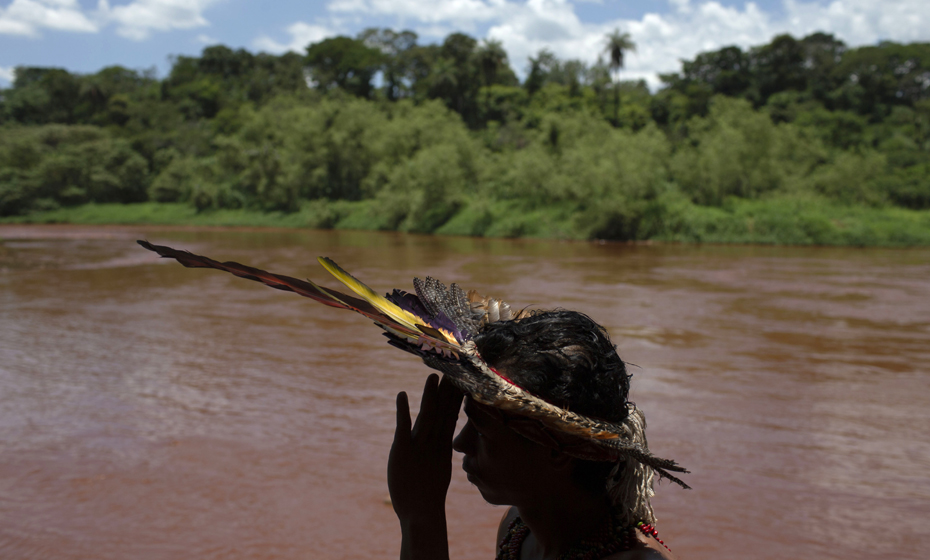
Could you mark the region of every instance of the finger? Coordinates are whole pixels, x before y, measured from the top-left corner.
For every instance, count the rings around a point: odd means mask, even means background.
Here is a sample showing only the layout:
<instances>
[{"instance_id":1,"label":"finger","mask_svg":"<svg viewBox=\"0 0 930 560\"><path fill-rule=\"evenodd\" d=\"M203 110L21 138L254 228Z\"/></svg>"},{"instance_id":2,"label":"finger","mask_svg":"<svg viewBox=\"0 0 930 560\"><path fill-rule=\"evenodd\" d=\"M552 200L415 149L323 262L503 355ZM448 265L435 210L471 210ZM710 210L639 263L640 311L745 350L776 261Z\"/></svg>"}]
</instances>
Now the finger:
<instances>
[{"instance_id":1,"label":"finger","mask_svg":"<svg viewBox=\"0 0 930 560\"><path fill-rule=\"evenodd\" d=\"M441 413L456 417L460 406L465 394L455 386L449 377L443 376L439 384L437 392L437 397Z\"/></svg>"},{"instance_id":2,"label":"finger","mask_svg":"<svg viewBox=\"0 0 930 560\"><path fill-rule=\"evenodd\" d=\"M454 434L458 416L464 396L464 393L456 387L448 377L443 376L438 389L440 404L440 408L442 416L440 422L442 431L441 435L444 441L448 440L451 445L451 439Z\"/></svg>"},{"instance_id":3,"label":"finger","mask_svg":"<svg viewBox=\"0 0 930 560\"><path fill-rule=\"evenodd\" d=\"M409 440L411 432L411 420L409 410L408 395L403 391L397 394L396 403L396 415L395 442Z\"/></svg>"},{"instance_id":4,"label":"finger","mask_svg":"<svg viewBox=\"0 0 930 560\"><path fill-rule=\"evenodd\" d=\"M418 415L413 428L414 437L423 430L429 432L434 422L437 404L437 388L439 380L438 375L434 374L430 374L425 382Z\"/></svg>"},{"instance_id":5,"label":"finger","mask_svg":"<svg viewBox=\"0 0 930 560\"><path fill-rule=\"evenodd\" d=\"M443 375L439 382L438 391L440 396L445 399L456 398L465 394L457 387L449 376Z\"/></svg>"}]
</instances>

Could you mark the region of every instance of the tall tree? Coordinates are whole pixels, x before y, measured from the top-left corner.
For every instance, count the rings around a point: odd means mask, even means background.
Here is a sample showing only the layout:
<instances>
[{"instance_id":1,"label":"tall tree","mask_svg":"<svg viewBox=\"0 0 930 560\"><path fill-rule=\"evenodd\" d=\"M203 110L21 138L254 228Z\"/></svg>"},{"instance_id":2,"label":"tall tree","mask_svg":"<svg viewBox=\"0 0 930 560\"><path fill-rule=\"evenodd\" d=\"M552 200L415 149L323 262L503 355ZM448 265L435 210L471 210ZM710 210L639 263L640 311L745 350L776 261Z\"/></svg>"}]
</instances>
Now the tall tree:
<instances>
[{"instance_id":1,"label":"tall tree","mask_svg":"<svg viewBox=\"0 0 930 560\"><path fill-rule=\"evenodd\" d=\"M524 85L530 95L542 88L549 80L552 73L557 69L559 62L556 56L549 50L544 48L537 52L536 57L529 57L529 70Z\"/></svg>"},{"instance_id":2,"label":"tall tree","mask_svg":"<svg viewBox=\"0 0 930 560\"><path fill-rule=\"evenodd\" d=\"M487 87L497 82L498 75L503 68L507 65L507 54L500 41L492 39L485 39L477 49L475 53L481 73L483 85Z\"/></svg>"},{"instance_id":3,"label":"tall tree","mask_svg":"<svg viewBox=\"0 0 930 560\"><path fill-rule=\"evenodd\" d=\"M482 78L475 54L478 44L474 38L461 33L454 33L447 36L440 48L432 69L428 94L430 98L442 99L449 108L460 114L465 122L472 128L477 127L479 114L478 93Z\"/></svg>"},{"instance_id":4,"label":"tall tree","mask_svg":"<svg viewBox=\"0 0 930 560\"><path fill-rule=\"evenodd\" d=\"M547 84L556 84L567 86L571 96L580 95L582 85L589 83L589 68L583 61L574 59L562 61L546 48L539 50L536 57L529 57L529 68L528 77L524 83L528 93L533 94Z\"/></svg>"},{"instance_id":5,"label":"tall tree","mask_svg":"<svg viewBox=\"0 0 930 560\"><path fill-rule=\"evenodd\" d=\"M609 56L609 65L613 73L614 80L615 100L614 122L615 126L619 126L619 72L624 66L624 57L626 52L635 52L636 46L632 40L629 33L616 29L607 35L605 47L603 52Z\"/></svg>"},{"instance_id":6,"label":"tall tree","mask_svg":"<svg viewBox=\"0 0 930 560\"><path fill-rule=\"evenodd\" d=\"M807 87L814 97L822 101L827 100L830 93L839 86L841 81L834 74L835 69L842 59L847 47L842 41L829 34L818 32L805 37L800 41L804 54L803 66L807 75Z\"/></svg>"},{"instance_id":7,"label":"tall tree","mask_svg":"<svg viewBox=\"0 0 930 560\"><path fill-rule=\"evenodd\" d=\"M2 101L12 120L27 124L64 123L69 124L76 122L77 111L80 98L81 80L79 76L61 68L15 67L14 73L15 77L12 88L4 93Z\"/></svg>"},{"instance_id":8,"label":"tall tree","mask_svg":"<svg viewBox=\"0 0 930 560\"><path fill-rule=\"evenodd\" d=\"M411 52L416 48L417 34L412 31L406 30L398 32L388 28L368 28L358 35L358 39L367 46L379 50L383 56L381 69L383 77L385 95L388 100L394 100L412 95L414 76L413 66L417 63L416 57L411 56Z\"/></svg>"},{"instance_id":9,"label":"tall tree","mask_svg":"<svg viewBox=\"0 0 930 560\"><path fill-rule=\"evenodd\" d=\"M372 79L381 66L384 56L380 50L368 46L362 41L339 35L308 46L305 60L318 87L324 91L337 87L362 98L370 97L372 90Z\"/></svg>"},{"instance_id":10,"label":"tall tree","mask_svg":"<svg viewBox=\"0 0 930 560\"><path fill-rule=\"evenodd\" d=\"M480 46L476 49L475 54L485 90L485 114L489 113L490 103L490 86L498 82L498 76L502 69L507 66L507 55L500 41L492 39L485 39Z\"/></svg>"},{"instance_id":11,"label":"tall tree","mask_svg":"<svg viewBox=\"0 0 930 560\"><path fill-rule=\"evenodd\" d=\"M697 82L709 85L715 93L731 96L743 96L754 83L750 65L750 57L737 46L728 46L716 51L701 53L692 61L682 61L682 68L681 77L686 83Z\"/></svg>"},{"instance_id":12,"label":"tall tree","mask_svg":"<svg viewBox=\"0 0 930 560\"><path fill-rule=\"evenodd\" d=\"M784 34L775 37L770 43L751 49L749 56L756 86L758 98L753 101L758 105L764 105L770 97L776 93L791 90L800 92L806 90L807 84L807 72L805 68L805 52L802 44L790 35Z\"/></svg>"},{"instance_id":13,"label":"tall tree","mask_svg":"<svg viewBox=\"0 0 930 560\"><path fill-rule=\"evenodd\" d=\"M420 101L429 98L433 79L434 67L441 58L440 54L441 46L435 44L414 46L404 52L405 66L405 75L404 82L409 85L411 95Z\"/></svg>"}]
</instances>

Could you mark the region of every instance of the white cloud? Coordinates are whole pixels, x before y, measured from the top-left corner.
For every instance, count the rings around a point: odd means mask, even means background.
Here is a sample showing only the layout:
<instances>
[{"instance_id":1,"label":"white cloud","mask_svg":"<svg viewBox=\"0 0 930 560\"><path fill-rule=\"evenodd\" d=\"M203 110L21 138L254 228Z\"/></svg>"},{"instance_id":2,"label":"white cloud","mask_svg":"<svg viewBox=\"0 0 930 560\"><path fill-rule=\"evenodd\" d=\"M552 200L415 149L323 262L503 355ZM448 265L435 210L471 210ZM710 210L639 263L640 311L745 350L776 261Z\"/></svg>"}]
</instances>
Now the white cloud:
<instances>
[{"instance_id":1,"label":"white cloud","mask_svg":"<svg viewBox=\"0 0 930 560\"><path fill-rule=\"evenodd\" d=\"M210 45L220 43L217 39L205 34L199 34L196 38L197 41L201 43Z\"/></svg>"},{"instance_id":2,"label":"white cloud","mask_svg":"<svg viewBox=\"0 0 930 560\"><path fill-rule=\"evenodd\" d=\"M261 36L253 41L253 46L262 51L272 53L282 53L287 51L302 52L308 45L336 35L336 32L324 26L308 24L303 22L298 22L289 26L286 31L291 35L291 40L287 43L281 43L267 36Z\"/></svg>"},{"instance_id":3,"label":"white cloud","mask_svg":"<svg viewBox=\"0 0 930 560\"><path fill-rule=\"evenodd\" d=\"M100 25L86 16L76 0L14 0L5 9L0 7L0 34L7 34L33 36L37 36L42 28L65 31L78 32L97 32Z\"/></svg>"},{"instance_id":4,"label":"white cloud","mask_svg":"<svg viewBox=\"0 0 930 560\"><path fill-rule=\"evenodd\" d=\"M742 8L724 6L714 0L694 5L688 2L678 2L675 11L665 15L647 14L640 20L615 22L616 26L628 31L637 45L637 51L629 55L629 61L623 75L628 78L645 79L653 87L659 86L658 74L679 71L681 59L692 58L700 52L735 44L744 47L765 43L777 34L795 31L782 27L753 3L748 3Z\"/></svg>"},{"instance_id":5,"label":"white cloud","mask_svg":"<svg viewBox=\"0 0 930 560\"><path fill-rule=\"evenodd\" d=\"M680 58L691 58L699 52L733 44L747 46L763 43L778 33L770 17L752 3L747 3L742 9L724 6L715 1L696 3L680 0L671 2L673 10L667 14L647 13L638 19L607 21L595 24L582 22L575 14L573 6L563 0L529 0L526 4L513 6L506 20L489 28L488 35L502 42L516 71L523 73L528 58L546 47L564 59L580 59L593 64L604 52L606 35L615 29L629 32L637 47L635 52L626 53L625 68L621 75L625 79L644 79L654 88L659 85L658 74L676 71L680 68Z\"/></svg>"},{"instance_id":6,"label":"white cloud","mask_svg":"<svg viewBox=\"0 0 930 560\"><path fill-rule=\"evenodd\" d=\"M793 28L806 33L827 28L850 44L866 44L888 39L902 42L925 41L930 37L930 4L922 0L900 0L888 2L876 2L860 0L836 0L825 6L817 4L792 0L786 0L785 5L787 14L786 21Z\"/></svg>"},{"instance_id":7,"label":"white cloud","mask_svg":"<svg viewBox=\"0 0 930 560\"><path fill-rule=\"evenodd\" d=\"M15 20L0 12L0 34L13 35L26 35L28 36L37 34L34 27L24 22Z\"/></svg>"},{"instance_id":8,"label":"white cloud","mask_svg":"<svg viewBox=\"0 0 930 560\"><path fill-rule=\"evenodd\" d=\"M14 69L13 67L4 67L0 66L0 82L4 82L11 85L15 78Z\"/></svg>"},{"instance_id":9,"label":"white cloud","mask_svg":"<svg viewBox=\"0 0 930 560\"><path fill-rule=\"evenodd\" d=\"M517 72L523 73L528 58L543 48L547 48L563 58L577 58L589 61L595 60L603 47L603 36L609 26L599 26L583 23L574 12L573 6L563 0L529 0L525 5L510 5L506 19L502 23L492 26L488 32L488 37L501 41L509 56L511 64Z\"/></svg>"},{"instance_id":10,"label":"white cloud","mask_svg":"<svg viewBox=\"0 0 930 560\"><path fill-rule=\"evenodd\" d=\"M458 30L448 25L428 25L426 26L417 26L416 31L419 37L426 37L439 40Z\"/></svg>"},{"instance_id":11,"label":"white cloud","mask_svg":"<svg viewBox=\"0 0 930 560\"><path fill-rule=\"evenodd\" d=\"M384 15L396 17L402 20L411 20L426 23L446 23L460 29L469 27L476 23L495 21L515 4L506 0L441 0L430 2L428 6L421 0L331 0L327 7L333 13L350 13L372 15Z\"/></svg>"},{"instance_id":12,"label":"white cloud","mask_svg":"<svg viewBox=\"0 0 930 560\"><path fill-rule=\"evenodd\" d=\"M653 85L657 85L656 74L680 70L680 58L692 58L700 52L735 45L745 48L767 42L776 35L786 33L801 37L817 31L831 33L852 46L871 44L883 39L907 42L930 39L930 3L923 0L900 0L880 2L869 0L835 0L827 4L814 1L785 0L783 16L776 17L762 11L750 1L741 8L724 6L715 1L695 2L675 0L675 11L664 15L648 14L639 20L610 22L630 32L638 48L636 53L632 53L625 74L629 77L645 77Z\"/></svg>"},{"instance_id":13,"label":"white cloud","mask_svg":"<svg viewBox=\"0 0 930 560\"><path fill-rule=\"evenodd\" d=\"M99 0L95 10L84 9L76 0L14 0L5 8L0 8L0 34L37 36L42 29L76 32L97 32L107 24L116 24L117 33L130 39L139 40L148 38L152 31L163 31L201 27L210 25L202 13L211 5L222 0L134 0L126 4L111 6L108 0Z\"/></svg>"},{"instance_id":14,"label":"white cloud","mask_svg":"<svg viewBox=\"0 0 930 560\"><path fill-rule=\"evenodd\" d=\"M135 40L142 40L148 38L152 31L167 31L175 29L187 29L208 26L208 22L203 15L205 9L220 0L136 0L128 4L111 7L107 0L100 0L98 10L107 20L117 23L117 33L124 37Z\"/></svg>"}]
</instances>

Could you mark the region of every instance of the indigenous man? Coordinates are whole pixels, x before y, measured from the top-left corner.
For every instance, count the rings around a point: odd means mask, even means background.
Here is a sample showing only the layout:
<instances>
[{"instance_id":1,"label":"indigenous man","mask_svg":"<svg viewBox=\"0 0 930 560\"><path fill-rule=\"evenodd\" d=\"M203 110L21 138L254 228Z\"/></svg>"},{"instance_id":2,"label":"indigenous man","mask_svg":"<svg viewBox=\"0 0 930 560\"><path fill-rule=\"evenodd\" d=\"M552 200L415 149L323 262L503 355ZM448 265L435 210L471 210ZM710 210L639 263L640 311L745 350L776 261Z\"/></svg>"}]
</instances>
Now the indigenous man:
<instances>
[{"instance_id":1,"label":"indigenous man","mask_svg":"<svg viewBox=\"0 0 930 560\"><path fill-rule=\"evenodd\" d=\"M383 328L392 345L420 356L427 365L444 373L442 383L435 375L428 377L416 423L412 428L406 394L400 393L397 400L397 426L388 466L389 490L403 531L402 560L448 560L448 548L444 504L450 480L452 448L464 454L463 469L488 502L512 506L500 524L497 560L582 560L671 557L653 526L655 521L650 502L655 474L688 487L670 472L687 472L673 461L652 456L646 444L644 414L628 401L629 376L605 330L583 314L564 310L514 313L506 303L427 278L414 280L416 295L399 290L382 297L327 258L320 257L321 264L360 297L350 296L306 282L232 262L223 262L139 240L141 246L194 268L214 268L309 297L332 307L358 311ZM453 444L453 434L464 393L468 395L465 406L468 422Z\"/></svg>"},{"instance_id":2,"label":"indigenous man","mask_svg":"<svg viewBox=\"0 0 930 560\"><path fill-rule=\"evenodd\" d=\"M412 428L406 392L397 396L397 426L388 466L390 496L402 530L401 560L448 560L445 500L451 476L452 449L464 453L463 470L489 503L511 506L499 524L497 560L663 559L674 558L653 527L655 520L650 503L654 470L630 456L605 460L602 445L574 434L559 433L530 417L477 402L470 397L464 399L468 422L453 442L453 432L464 395L446 378L431 375L426 383L416 424ZM629 441L648 454L644 432L645 418L628 400L629 376L605 330L582 313L560 310L533 314L525 319L488 324L474 340L482 358L495 372L552 406L623 428Z\"/></svg>"}]
</instances>

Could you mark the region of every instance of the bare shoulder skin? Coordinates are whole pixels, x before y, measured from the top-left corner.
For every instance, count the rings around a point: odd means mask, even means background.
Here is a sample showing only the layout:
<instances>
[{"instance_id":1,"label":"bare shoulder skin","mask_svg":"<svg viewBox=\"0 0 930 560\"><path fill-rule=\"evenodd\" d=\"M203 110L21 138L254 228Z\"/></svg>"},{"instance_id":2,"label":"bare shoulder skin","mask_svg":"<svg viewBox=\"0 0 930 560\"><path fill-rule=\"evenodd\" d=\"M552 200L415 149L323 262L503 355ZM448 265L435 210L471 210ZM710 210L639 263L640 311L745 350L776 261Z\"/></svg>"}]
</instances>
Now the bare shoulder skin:
<instances>
[{"instance_id":1,"label":"bare shoulder skin","mask_svg":"<svg viewBox=\"0 0 930 560\"><path fill-rule=\"evenodd\" d=\"M677 560L677 557L652 537L648 537L637 531L636 534L640 546L632 550L620 552L606 557L601 560Z\"/></svg>"}]
</instances>

